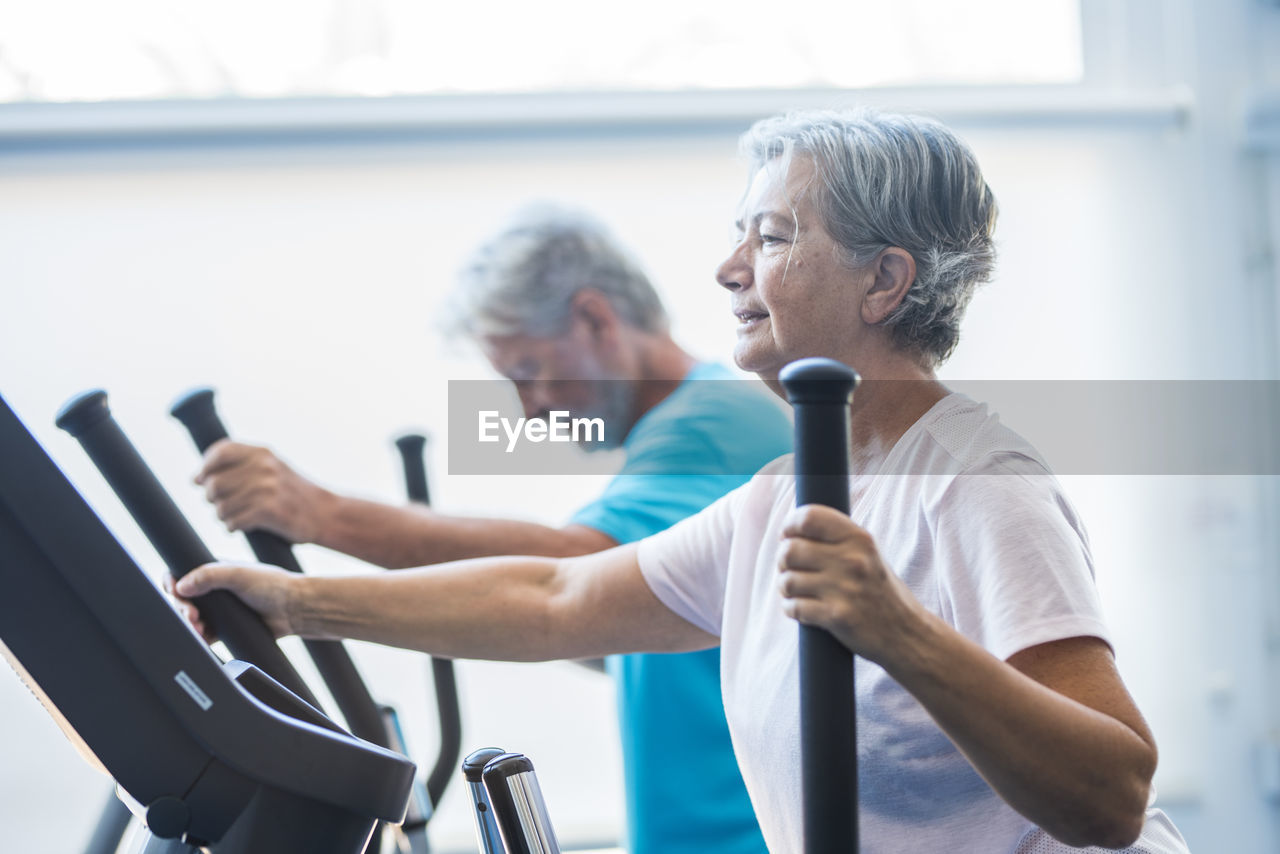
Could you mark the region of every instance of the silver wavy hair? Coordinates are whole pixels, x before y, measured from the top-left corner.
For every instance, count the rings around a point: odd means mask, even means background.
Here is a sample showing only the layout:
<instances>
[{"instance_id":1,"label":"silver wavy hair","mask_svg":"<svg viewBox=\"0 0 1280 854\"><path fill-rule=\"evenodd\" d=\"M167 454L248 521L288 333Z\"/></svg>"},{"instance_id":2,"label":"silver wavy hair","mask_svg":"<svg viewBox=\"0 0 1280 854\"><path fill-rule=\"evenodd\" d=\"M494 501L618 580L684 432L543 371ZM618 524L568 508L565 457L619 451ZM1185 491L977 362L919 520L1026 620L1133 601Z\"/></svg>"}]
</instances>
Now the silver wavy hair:
<instances>
[{"instance_id":1,"label":"silver wavy hair","mask_svg":"<svg viewBox=\"0 0 1280 854\"><path fill-rule=\"evenodd\" d=\"M884 322L899 347L917 352L933 367L943 362L957 346L961 318L977 286L991 278L996 257L992 236L998 207L971 150L941 123L927 118L860 109L849 111L809 111L792 113L759 121L740 138L740 151L749 161L752 174L775 159L786 169L797 154L809 158L815 167L814 202L826 232L837 242L844 263L856 268L872 260L878 252L892 245L909 251L916 263L916 278L901 303Z\"/></svg>"},{"instance_id":2,"label":"silver wavy hair","mask_svg":"<svg viewBox=\"0 0 1280 854\"><path fill-rule=\"evenodd\" d=\"M472 337L515 335L551 337L566 331L570 319L572 299L588 287L603 293L625 323L643 331L659 332L668 329L669 318L650 280L633 257L623 249L603 224L585 212L544 203L523 208L497 233L476 249L458 276L458 282L446 306L444 326L447 331Z\"/></svg>"}]
</instances>

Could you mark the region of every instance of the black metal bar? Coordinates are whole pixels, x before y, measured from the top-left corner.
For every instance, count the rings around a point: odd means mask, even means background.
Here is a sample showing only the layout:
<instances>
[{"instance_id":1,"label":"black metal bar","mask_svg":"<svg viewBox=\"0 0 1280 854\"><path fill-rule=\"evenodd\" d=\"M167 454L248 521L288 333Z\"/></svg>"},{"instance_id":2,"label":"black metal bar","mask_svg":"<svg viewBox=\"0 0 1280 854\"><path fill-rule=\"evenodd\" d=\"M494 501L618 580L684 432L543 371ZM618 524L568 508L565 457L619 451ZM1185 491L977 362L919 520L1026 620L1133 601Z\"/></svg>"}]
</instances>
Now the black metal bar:
<instances>
[{"instance_id":1,"label":"black metal bar","mask_svg":"<svg viewBox=\"0 0 1280 854\"><path fill-rule=\"evenodd\" d=\"M345 646L339 641L306 639L303 644L353 735L382 747L390 747L390 742L379 707L370 693ZM215 442L229 438L229 434L216 409L213 389L197 389L183 396L171 407L170 414L185 426L201 455ZM289 542L269 531L255 530L244 532L252 551L260 561L297 573L303 573ZM382 827L378 825L366 851L375 852L380 848Z\"/></svg>"},{"instance_id":2,"label":"black metal bar","mask_svg":"<svg viewBox=\"0 0 1280 854\"><path fill-rule=\"evenodd\" d=\"M87 760L102 767L143 811L152 837L184 837L192 849L283 854L357 854L378 819L394 821L403 815L415 768L410 761L332 728L314 707L249 663L219 661L179 618L5 404L0 402L0 574L0 585L21 595L0 596L0 638L16 660L19 670Z\"/></svg>"},{"instance_id":3,"label":"black metal bar","mask_svg":"<svg viewBox=\"0 0 1280 854\"><path fill-rule=\"evenodd\" d=\"M853 654L830 633L818 627L801 625L799 638L801 710L802 787L804 808L804 849L807 854L848 854L859 851L856 718ZM791 363L782 370L779 378L792 404L795 418L796 505L821 504L849 513L849 407L858 376L846 366L833 360L814 358Z\"/></svg>"},{"instance_id":4,"label":"black metal bar","mask_svg":"<svg viewBox=\"0 0 1280 854\"><path fill-rule=\"evenodd\" d=\"M406 434L396 439L395 443L401 455L402 465L407 495L410 501L430 506L431 501L425 463L425 449L427 442L427 436L416 434Z\"/></svg>"},{"instance_id":5,"label":"black metal bar","mask_svg":"<svg viewBox=\"0 0 1280 854\"><path fill-rule=\"evenodd\" d=\"M461 751L461 718L455 671L452 659L431 657L431 668L441 734L440 752L427 780L427 791L433 806L437 805L454 774ZM407 494L411 502L429 504L429 491L425 460L426 437L419 434L407 434L398 438L395 443L401 455Z\"/></svg>"},{"instance_id":6,"label":"black metal bar","mask_svg":"<svg viewBox=\"0 0 1280 854\"><path fill-rule=\"evenodd\" d=\"M214 558L112 416L105 391L95 390L83 394L66 403L55 423L77 439L166 564L175 580ZM222 640L234 657L253 663L314 707L321 706L294 668L259 615L232 594L219 589L193 600L209 628Z\"/></svg>"},{"instance_id":7,"label":"black metal bar","mask_svg":"<svg viewBox=\"0 0 1280 854\"><path fill-rule=\"evenodd\" d=\"M368 690L348 652L340 641L305 640L304 645L353 734L360 738L386 748L389 743L378 706ZM199 389L184 396L175 403L169 413L186 427L200 453L204 453L214 442L230 437L216 409L213 390ZM246 532L246 537L255 556L261 561L297 573L303 572L289 543L273 533L258 530Z\"/></svg>"}]
</instances>

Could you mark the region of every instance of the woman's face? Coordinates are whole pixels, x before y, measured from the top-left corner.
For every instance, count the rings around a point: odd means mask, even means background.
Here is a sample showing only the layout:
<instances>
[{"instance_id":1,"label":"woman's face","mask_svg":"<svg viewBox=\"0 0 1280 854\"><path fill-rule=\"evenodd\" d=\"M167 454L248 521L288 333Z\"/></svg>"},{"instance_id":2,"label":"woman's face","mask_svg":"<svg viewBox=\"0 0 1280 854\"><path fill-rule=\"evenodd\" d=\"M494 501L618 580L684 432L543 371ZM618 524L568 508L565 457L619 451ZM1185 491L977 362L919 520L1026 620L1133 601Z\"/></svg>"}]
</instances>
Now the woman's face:
<instances>
[{"instance_id":1,"label":"woman's face","mask_svg":"<svg viewBox=\"0 0 1280 854\"><path fill-rule=\"evenodd\" d=\"M716 280L732 294L732 310L739 322L734 357L739 368L757 373L765 381L775 385L779 369L795 359L810 356L824 356L851 363L860 322L859 308L868 275L841 264L835 242L826 232L811 202L813 167L807 157L795 157L785 177L777 160L771 161L755 174L739 212L735 249L716 271Z\"/></svg>"}]
</instances>

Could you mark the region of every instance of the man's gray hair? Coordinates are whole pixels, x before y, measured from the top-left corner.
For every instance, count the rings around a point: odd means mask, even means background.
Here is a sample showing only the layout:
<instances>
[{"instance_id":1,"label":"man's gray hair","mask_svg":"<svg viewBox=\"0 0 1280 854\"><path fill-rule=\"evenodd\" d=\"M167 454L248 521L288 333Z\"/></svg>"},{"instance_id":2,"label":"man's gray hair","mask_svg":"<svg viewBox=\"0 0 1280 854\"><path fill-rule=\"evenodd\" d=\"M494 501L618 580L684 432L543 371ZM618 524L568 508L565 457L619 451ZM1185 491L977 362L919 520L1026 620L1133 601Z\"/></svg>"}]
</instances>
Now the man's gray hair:
<instances>
[{"instance_id":1,"label":"man's gray hair","mask_svg":"<svg viewBox=\"0 0 1280 854\"><path fill-rule=\"evenodd\" d=\"M520 210L505 227L476 250L462 270L446 310L445 329L474 338L523 334L538 337L554 337L568 329L573 298L585 288L601 291L624 322L642 331L659 332L668 329L668 317L655 289L637 262L620 246L602 223L584 212L547 204L537 204Z\"/></svg>"},{"instance_id":2,"label":"man's gray hair","mask_svg":"<svg viewBox=\"0 0 1280 854\"><path fill-rule=\"evenodd\" d=\"M899 347L917 352L935 367L947 358L958 343L960 321L977 285L990 279L996 258L992 236L998 206L970 149L942 124L927 118L860 109L848 111L810 111L793 113L758 121L740 140L740 150L749 160L752 174L774 159L785 169L796 154L810 158L815 170L813 202L827 233L836 241L845 263L856 268L869 262L883 249L892 246L907 250L916 261L916 278L901 303L884 322Z\"/></svg>"}]
</instances>

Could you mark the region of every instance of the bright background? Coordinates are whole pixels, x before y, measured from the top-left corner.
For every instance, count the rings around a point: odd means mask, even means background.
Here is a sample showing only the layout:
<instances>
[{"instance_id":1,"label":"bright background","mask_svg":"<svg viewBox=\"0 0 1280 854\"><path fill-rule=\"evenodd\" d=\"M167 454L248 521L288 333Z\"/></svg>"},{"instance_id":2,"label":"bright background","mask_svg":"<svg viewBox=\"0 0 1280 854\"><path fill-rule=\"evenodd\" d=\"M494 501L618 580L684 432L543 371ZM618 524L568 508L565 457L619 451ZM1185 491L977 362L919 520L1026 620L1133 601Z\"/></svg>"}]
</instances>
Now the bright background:
<instances>
[{"instance_id":1,"label":"bright background","mask_svg":"<svg viewBox=\"0 0 1280 854\"><path fill-rule=\"evenodd\" d=\"M1081 4L969 3L962 18L947 3L850 3L837 21L825 4L645 4L643 14L605 21L599 4L541 4L542 18L486 3L484 21L411 3L90 3L0 1L0 200L0 390L143 567L158 577L161 564L75 443L51 425L60 404L85 388L107 388L116 416L217 554L247 557L247 547L219 529L190 479L198 461L167 407L188 387L214 385L233 433L269 445L321 483L392 502L401 492L392 438L410 426L430 431L433 499L445 511L512 515L558 525L601 487L596 478L449 477L444 405L448 380L491 376L473 352L444 345L432 328L440 298L468 252L520 203L548 198L591 208L643 257L675 319L675 335L700 357L727 359L735 325L710 273L729 247L730 223L745 176L734 142L752 119L791 107L870 103L940 116L972 143L1001 204L999 277L976 297L946 379L1278 379L1275 249L1280 230L1280 7L1261 0L1082 0ZM1161 741L1160 798L1196 851L1280 851L1280 598L1273 477L1064 477L1090 528L1122 671ZM570 664L461 663L465 751L494 743L532 756L563 842L586 844L616 840L622 815L610 684ZM0 850L78 852L107 791L16 679L0 677ZM355 644L376 696L399 706L421 764L434 759L433 703L419 655ZM432 838L442 851L472 850L464 792L456 785L443 801ZM305 547L299 557L315 573L360 568L331 554Z\"/></svg>"}]
</instances>

